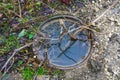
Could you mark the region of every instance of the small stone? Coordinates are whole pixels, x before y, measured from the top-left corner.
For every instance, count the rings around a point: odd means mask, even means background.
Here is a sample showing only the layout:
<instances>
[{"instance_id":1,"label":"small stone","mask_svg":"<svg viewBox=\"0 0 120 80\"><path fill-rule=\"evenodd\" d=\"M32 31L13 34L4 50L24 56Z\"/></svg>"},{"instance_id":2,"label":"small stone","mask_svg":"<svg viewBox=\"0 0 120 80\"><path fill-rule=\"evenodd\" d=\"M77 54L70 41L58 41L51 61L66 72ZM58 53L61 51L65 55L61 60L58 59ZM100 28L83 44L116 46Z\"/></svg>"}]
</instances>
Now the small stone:
<instances>
[{"instance_id":1,"label":"small stone","mask_svg":"<svg viewBox=\"0 0 120 80\"><path fill-rule=\"evenodd\" d=\"M29 66L33 66L33 64L29 64Z\"/></svg>"},{"instance_id":2,"label":"small stone","mask_svg":"<svg viewBox=\"0 0 120 80\"><path fill-rule=\"evenodd\" d=\"M110 17L109 20L113 21L116 20L112 17Z\"/></svg>"},{"instance_id":3,"label":"small stone","mask_svg":"<svg viewBox=\"0 0 120 80\"><path fill-rule=\"evenodd\" d=\"M96 1L92 1L93 5L95 2Z\"/></svg>"},{"instance_id":4,"label":"small stone","mask_svg":"<svg viewBox=\"0 0 120 80\"><path fill-rule=\"evenodd\" d=\"M120 22L118 22L117 25L120 26Z\"/></svg>"},{"instance_id":5,"label":"small stone","mask_svg":"<svg viewBox=\"0 0 120 80\"><path fill-rule=\"evenodd\" d=\"M112 69L110 68L108 68L107 71L111 73L113 73Z\"/></svg>"},{"instance_id":6,"label":"small stone","mask_svg":"<svg viewBox=\"0 0 120 80\"><path fill-rule=\"evenodd\" d=\"M111 26L115 25L114 24L114 22L111 22Z\"/></svg>"},{"instance_id":7,"label":"small stone","mask_svg":"<svg viewBox=\"0 0 120 80\"><path fill-rule=\"evenodd\" d=\"M120 36L117 36L117 40L116 40L120 45Z\"/></svg>"},{"instance_id":8,"label":"small stone","mask_svg":"<svg viewBox=\"0 0 120 80\"><path fill-rule=\"evenodd\" d=\"M37 58L37 56L33 56L33 58Z\"/></svg>"},{"instance_id":9,"label":"small stone","mask_svg":"<svg viewBox=\"0 0 120 80\"><path fill-rule=\"evenodd\" d=\"M91 59L88 64L88 66L91 70L92 72L96 72L100 71L102 66L100 62L96 61Z\"/></svg>"},{"instance_id":10,"label":"small stone","mask_svg":"<svg viewBox=\"0 0 120 80\"><path fill-rule=\"evenodd\" d=\"M36 79L37 80L50 80L50 76L48 75L38 75Z\"/></svg>"},{"instance_id":11,"label":"small stone","mask_svg":"<svg viewBox=\"0 0 120 80\"><path fill-rule=\"evenodd\" d=\"M98 9L100 8L96 7L94 8L95 12L98 12L100 10Z\"/></svg>"}]
</instances>

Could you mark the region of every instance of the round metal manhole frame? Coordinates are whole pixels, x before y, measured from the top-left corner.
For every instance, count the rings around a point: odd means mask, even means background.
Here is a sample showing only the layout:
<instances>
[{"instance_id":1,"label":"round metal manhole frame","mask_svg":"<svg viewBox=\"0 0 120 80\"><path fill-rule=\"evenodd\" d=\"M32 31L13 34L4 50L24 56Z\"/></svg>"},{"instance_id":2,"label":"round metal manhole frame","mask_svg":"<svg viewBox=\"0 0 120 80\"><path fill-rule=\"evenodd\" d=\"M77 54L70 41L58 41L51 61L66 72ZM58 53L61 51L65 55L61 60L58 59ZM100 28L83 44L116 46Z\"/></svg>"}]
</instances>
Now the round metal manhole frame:
<instances>
[{"instance_id":1,"label":"round metal manhole frame","mask_svg":"<svg viewBox=\"0 0 120 80\"><path fill-rule=\"evenodd\" d=\"M74 69L74 68L77 68L81 66L84 64L88 61L88 59L91 57L91 53L93 52L93 49L92 48L94 47L92 46L94 41L90 41L90 46L88 51L88 53L86 53L87 55L85 56L85 58L82 60L71 66L68 67L68 66L66 67L66 66L59 66L59 65L56 65L54 63L50 63L48 59L49 65L50 67L59 68L59 69ZM67 18L72 20L74 20L80 23L81 25L83 25L81 20L71 15L57 15L57 16L54 16L46 20L40 26L38 30L40 30L41 27L44 26L45 24L48 24L51 21L55 19L64 19L65 18L67 19ZM36 49L34 49L36 45L35 44L33 44L33 48L34 50L33 50L35 54L39 54L39 52L38 51L35 51ZM94 33L90 31L91 39L93 39L94 36ZM37 34L35 35L35 38L36 38ZM39 58L40 60L44 60ZM46 56L44 56L46 58ZM40 31L37 31L40 32ZM89 30L88 31L89 31ZM87 37L88 37L88 36ZM36 40L36 39L35 40ZM45 59L44 59L45 60Z\"/></svg>"}]
</instances>

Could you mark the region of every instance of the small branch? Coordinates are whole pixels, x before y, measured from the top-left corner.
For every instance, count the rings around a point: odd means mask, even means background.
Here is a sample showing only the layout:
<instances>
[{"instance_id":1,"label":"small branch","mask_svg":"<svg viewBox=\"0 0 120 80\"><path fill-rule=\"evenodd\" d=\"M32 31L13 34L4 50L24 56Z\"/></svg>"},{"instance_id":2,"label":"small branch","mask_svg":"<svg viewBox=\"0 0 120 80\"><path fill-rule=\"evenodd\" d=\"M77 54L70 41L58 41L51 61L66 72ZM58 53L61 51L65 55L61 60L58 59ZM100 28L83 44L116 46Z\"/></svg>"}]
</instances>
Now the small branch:
<instances>
[{"instance_id":1,"label":"small branch","mask_svg":"<svg viewBox=\"0 0 120 80\"><path fill-rule=\"evenodd\" d=\"M6 9L17 16L21 18L20 15L13 11L6 8Z\"/></svg>"},{"instance_id":2,"label":"small branch","mask_svg":"<svg viewBox=\"0 0 120 80\"><path fill-rule=\"evenodd\" d=\"M42 1L40 1L40 2L52 10L56 12L55 13L59 14L60 12L54 9L53 8Z\"/></svg>"},{"instance_id":3,"label":"small branch","mask_svg":"<svg viewBox=\"0 0 120 80\"><path fill-rule=\"evenodd\" d=\"M79 9L74 13L73 14L73 15L77 15L79 12L81 8Z\"/></svg>"},{"instance_id":4,"label":"small branch","mask_svg":"<svg viewBox=\"0 0 120 80\"><path fill-rule=\"evenodd\" d=\"M12 13L21 18L19 14L18 14L14 11L11 10L7 8L5 8L6 6L6 4L2 3L3 8Z\"/></svg>"},{"instance_id":5,"label":"small branch","mask_svg":"<svg viewBox=\"0 0 120 80\"><path fill-rule=\"evenodd\" d=\"M16 53L25 48L33 44L35 42L30 42L32 43L29 43L17 49L15 49L13 53L10 58L9 58L1 69L0 71L2 71L7 65L14 56Z\"/></svg>"},{"instance_id":6,"label":"small branch","mask_svg":"<svg viewBox=\"0 0 120 80\"><path fill-rule=\"evenodd\" d=\"M66 32L71 38L75 39L69 32L67 29L67 28L63 20L61 19L59 19L60 26L61 24L62 26L65 31L63 32L62 33L60 37L60 41Z\"/></svg>"},{"instance_id":7,"label":"small branch","mask_svg":"<svg viewBox=\"0 0 120 80\"><path fill-rule=\"evenodd\" d=\"M14 64L14 60L12 62L8 68L4 73L6 74L10 69L13 65ZM13 58L14 59L14 58Z\"/></svg>"},{"instance_id":8,"label":"small branch","mask_svg":"<svg viewBox=\"0 0 120 80\"><path fill-rule=\"evenodd\" d=\"M41 3L48 7L52 10L54 11L54 9L42 1L40 1ZM56 12L57 12L57 11L56 10Z\"/></svg>"},{"instance_id":9,"label":"small branch","mask_svg":"<svg viewBox=\"0 0 120 80\"><path fill-rule=\"evenodd\" d=\"M91 22L84 26L81 26L75 29L71 30L72 31L78 30L73 34L73 37L79 32L83 30L83 29L87 29L93 32L97 32L95 30L88 28L91 27L93 25L95 25L95 21L96 22L100 19L108 12L109 12L110 8L111 10L113 6L114 7L119 1L120 0L116 0L107 10L104 11L106 12L104 12L97 18Z\"/></svg>"},{"instance_id":10,"label":"small branch","mask_svg":"<svg viewBox=\"0 0 120 80\"><path fill-rule=\"evenodd\" d=\"M38 72L36 72L34 78L33 76L33 80L36 80L36 78L38 74ZM39 65L39 67L41 67L44 61L41 61Z\"/></svg>"},{"instance_id":11,"label":"small branch","mask_svg":"<svg viewBox=\"0 0 120 80\"><path fill-rule=\"evenodd\" d=\"M8 68L3 74L1 78L1 80L2 80L2 79L6 74L13 65L14 63L14 59L11 64Z\"/></svg>"},{"instance_id":12,"label":"small branch","mask_svg":"<svg viewBox=\"0 0 120 80\"><path fill-rule=\"evenodd\" d=\"M20 0L18 0L19 6L19 15L21 19L22 17L22 12L20 2Z\"/></svg>"},{"instance_id":13,"label":"small branch","mask_svg":"<svg viewBox=\"0 0 120 80\"><path fill-rule=\"evenodd\" d=\"M93 21L91 23L95 24L95 22L96 22L101 18L111 9L120 1L118 0L116 0L110 7L97 18Z\"/></svg>"}]
</instances>

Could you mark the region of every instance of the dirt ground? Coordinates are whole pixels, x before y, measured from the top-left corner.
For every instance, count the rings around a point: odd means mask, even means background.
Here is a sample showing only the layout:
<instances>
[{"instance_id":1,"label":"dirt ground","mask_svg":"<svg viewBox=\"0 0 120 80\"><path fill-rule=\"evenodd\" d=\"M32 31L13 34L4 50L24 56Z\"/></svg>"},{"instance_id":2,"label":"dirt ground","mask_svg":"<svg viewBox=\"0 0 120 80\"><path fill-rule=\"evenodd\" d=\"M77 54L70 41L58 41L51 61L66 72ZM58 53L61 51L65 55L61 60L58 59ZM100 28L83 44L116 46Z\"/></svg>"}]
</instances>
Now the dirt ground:
<instances>
[{"instance_id":1,"label":"dirt ground","mask_svg":"<svg viewBox=\"0 0 120 80\"><path fill-rule=\"evenodd\" d=\"M88 62L85 64L76 69L69 70L65 70L65 75L61 77L62 76L53 76L53 78L49 80L120 80L120 0L114 7L103 16L100 20L96 22L95 27L97 29L95 33L95 44L93 48L92 55ZM62 7L64 8L57 8L60 10L64 9L68 9L66 10L61 11L62 14L66 13L66 11L82 20L84 24L88 24L87 23L92 21L102 14L115 0L89 0L90 2L91 3L86 3L85 5L81 3L77 3L81 0L75 0L74 6L66 6L66 8ZM15 75L14 72L10 74L9 73L9 77L6 77L5 80L24 80L21 78L21 74L19 74L19 73ZM4 62L1 62L0 66L3 65ZM41 80L41 78L36 79L39 80ZM60 77L60 79L57 78ZM0 76L1 78L1 73ZM39 77L38 75L37 77Z\"/></svg>"},{"instance_id":2,"label":"dirt ground","mask_svg":"<svg viewBox=\"0 0 120 80\"><path fill-rule=\"evenodd\" d=\"M66 71L66 79L64 80L120 80L120 0L119 3L106 14L105 13L104 17L97 22L96 25L100 30L100 32L98 33L96 33L96 38L94 50L92 54L91 59L84 65L77 69L71 70ZM101 1L97 3L94 3L90 6L94 6L94 10L97 12L96 17L100 15L100 14L104 12L104 10L100 10L107 4L111 2L109 1L101 0Z\"/></svg>"}]
</instances>

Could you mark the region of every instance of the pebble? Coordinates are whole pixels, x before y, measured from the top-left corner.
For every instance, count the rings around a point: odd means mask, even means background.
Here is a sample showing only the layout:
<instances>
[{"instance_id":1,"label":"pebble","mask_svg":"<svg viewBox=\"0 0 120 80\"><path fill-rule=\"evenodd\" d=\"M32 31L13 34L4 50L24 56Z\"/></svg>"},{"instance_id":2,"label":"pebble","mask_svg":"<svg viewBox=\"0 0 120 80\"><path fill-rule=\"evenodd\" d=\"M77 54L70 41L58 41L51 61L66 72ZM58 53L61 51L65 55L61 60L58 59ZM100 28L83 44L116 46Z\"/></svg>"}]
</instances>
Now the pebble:
<instances>
[{"instance_id":1,"label":"pebble","mask_svg":"<svg viewBox=\"0 0 120 80\"><path fill-rule=\"evenodd\" d=\"M97 22L100 23L103 21L104 21L103 23L98 26L102 31L107 32L106 34L102 35L97 35L98 39L99 37L99 42L101 43L100 47L103 49L102 53L99 47L98 49L100 50L96 51L99 53L93 53L92 57L96 57L95 61L100 62L98 61L102 60L101 65L104 65L102 69L98 72L97 73L97 68L98 70L102 67L99 67L99 64L101 63L97 63L93 61L91 61L91 64L92 68L87 68L89 69L87 70L93 70L93 72L91 71L89 73L89 75L85 69L85 71L80 69L78 70L74 70L77 72L81 70L81 73L84 73L84 75L78 75L82 78L80 79L87 77L88 77L90 78L85 80L93 80L93 77L96 76L97 76L97 80L102 80L101 78L105 78L103 80L120 80L115 78L117 77L113 75L118 75L116 76L120 77L120 63L119 65L120 61L120 25L119 27L120 23L120 15L118 11L120 11L120 4L117 4L119 5L115 5L119 7L117 7L111 8L113 9L109 11L105 17L101 17L103 18ZM104 1L105 0L100 0L103 6L103 4L105 5L111 3L111 1L110 0ZM95 4L92 4L98 6L98 4L97 3L93 1L94 2L91 2ZM101 14L97 13L99 14L96 14L96 18L97 17ZM101 75L99 75L99 72L103 74ZM96 71L96 74L94 74L94 71ZM103 59L98 59L100 57ZM101 4L99 4L99 7L100 7ZM96 55L98 54L98 56L94 56ZM118 74L119 72L119 76Z\"/></svg>"},{"instance_id":2,"label":"pebble","mask_svg":"<svg viewBox=\"0 0 120 80\"><path fill-rule=\"evenodd\" d=\"M36 79L37 80L50 80L50 76L48 75L38 75Z\"/></svg>"}]
</instances>

